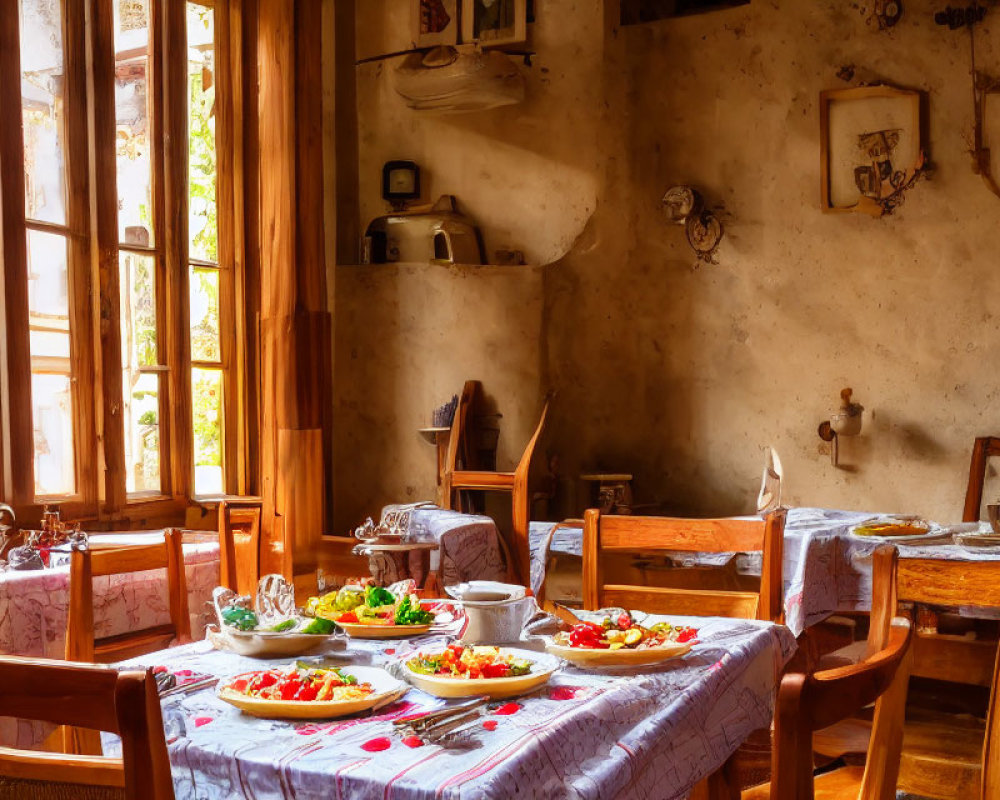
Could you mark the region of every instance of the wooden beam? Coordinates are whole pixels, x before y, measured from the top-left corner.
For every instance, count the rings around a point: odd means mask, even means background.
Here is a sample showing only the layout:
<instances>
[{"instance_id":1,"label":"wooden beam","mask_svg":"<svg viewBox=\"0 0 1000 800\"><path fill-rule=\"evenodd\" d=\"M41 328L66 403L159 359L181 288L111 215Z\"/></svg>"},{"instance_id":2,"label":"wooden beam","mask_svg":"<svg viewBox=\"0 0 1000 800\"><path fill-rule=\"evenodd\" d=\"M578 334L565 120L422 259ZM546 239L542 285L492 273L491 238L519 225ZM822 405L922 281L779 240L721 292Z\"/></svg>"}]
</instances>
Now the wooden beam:
<instances>
[{"instance_id":1,"label":"wooden beam","mask_svg":"<svg viewBox=\"0 0 1000 800\"><path fill-rule=\"evenodd\" d=\"M240 107L243 113L241 121L243 155L239 162L240 168L234 176L237 201L241 201L240 216L243 221L242 238L237 240L237 270L243 272L236 283L242 329L237 331L242 339L246 358L241 371L244 377L246 410L243 417L245 450L243 457L246 483L241 491L251 495L261 495L261 446L262 442L260 337L259 316L261 307L259 211L259 133L257 63L257 25L259 0L240 0L241 18L237 21L241 35L241 52L233 56L239 58L240 80L242 96Z\"/></svg>"},{"instance_id":2,"label":"wooden beam","mask_svg":"<svg viewBox=\"0 0 1000 800\"><path fill-rule=\"evenodd\" d=\"M30 355L28 333L28 281L24 191L23 138L20 117L21 100L20 47L18 32L18 14L10 10L0 16L0 105L7 113L5 124L0 125L0 259L0 288L3 292L0 358L0 392L4 400L2 412L4 499L19 505L31 503L34 495L32 417L30 391L24 391L22 387L30 387Z\"/></svg>"},{"instance_id":3,"label":"wooden beam","mask_svg":"<svg viewBox=\"0 0 1000 800\"><path fill-rule=\"evenodd\" d=\"M324 382L329 380L330 316L326 310L322 114L318 97L322 76L321 0L271 0L258 6L257 45L259 140L262 407L261 466L263 506L261 572L282 572L286 577L316 570L323 521L324 475L323 454Z\"/></svg>"},{"instance_id":4,"label":"wooden beam","mask_svg":"<svg viewBox=\"0 0 1000 800\"><path fill-rule=\"evenodd\" d=\"M169 414L170 491L177 502L187 504L193 483L193 441L191 399L187 201L188 191L187 115L188 111L186 17L184 3L161 2L162 58L159 64L162 80L163 158L163 228L157 233L162 239L163 251L165 326L163 362L172 366L169 377L161 389L167 393Z\"/></svg>"},{"instance_id":5,"label":"wooden beam","mask_svg":"<svg viewBox=\"0 0 1000 800\"><path fill-rule=\"evenodd\" d=\"M95 420L102 403L99 366L95 359L94 319L97 311L90 233L90 213L91 183L89 177L89 142L87 116L86 16L84 3L65 6L65 112L68 128L65 140L68 207L67 224L72 236L68 237L69 258L70 320L74 416L74 440L77 474L77 492L84 507L97 514L99 508L101 468L104 462L100 448L93 445L99 441Z\"/></svg>"},{"instance_id":6,"label":"wooden beam","mask_svg":"<svg viewBox=\"0 0 1000 800\"><path fill-rule=\"evenodd\" d=\"M117 196L117 182L109 177L116 175L116 112L113 80L93 80L92 121L94 129L91 157L93 174L106 177L94 185L94 252L99 309L98 343L103 399L101 425L105 471L103 491L105 508L114 511L125 503L125 472L122 375L120 370L121 352ZM93 2L91 6L91 27L92 71L97 77L114 75L115 56L112 8L105 3Z\"/></svg>"}]
</instances>

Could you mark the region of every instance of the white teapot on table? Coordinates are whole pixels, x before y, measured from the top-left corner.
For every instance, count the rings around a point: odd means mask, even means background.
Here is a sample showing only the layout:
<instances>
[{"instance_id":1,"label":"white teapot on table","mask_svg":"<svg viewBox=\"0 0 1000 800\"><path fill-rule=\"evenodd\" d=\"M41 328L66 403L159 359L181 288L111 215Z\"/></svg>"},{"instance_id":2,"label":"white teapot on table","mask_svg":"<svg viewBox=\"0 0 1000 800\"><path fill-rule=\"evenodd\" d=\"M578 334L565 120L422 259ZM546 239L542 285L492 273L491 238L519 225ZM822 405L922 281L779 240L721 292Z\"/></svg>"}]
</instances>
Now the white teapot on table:
<instances>
[{"instance_id":1,"label":"white teapot on table","mask_svg":"<svg viewBox=\"0 0 1000 800\"><path fill-rule=\"evenodd\" d=\"M525 586L477 580L451 586L445 588L446 593L461 603L468 621L461 637L462 642L468 644L501 644L519 641L524 624L539 610L534 597L528 596Z\"/></svg>"}]
</instances>

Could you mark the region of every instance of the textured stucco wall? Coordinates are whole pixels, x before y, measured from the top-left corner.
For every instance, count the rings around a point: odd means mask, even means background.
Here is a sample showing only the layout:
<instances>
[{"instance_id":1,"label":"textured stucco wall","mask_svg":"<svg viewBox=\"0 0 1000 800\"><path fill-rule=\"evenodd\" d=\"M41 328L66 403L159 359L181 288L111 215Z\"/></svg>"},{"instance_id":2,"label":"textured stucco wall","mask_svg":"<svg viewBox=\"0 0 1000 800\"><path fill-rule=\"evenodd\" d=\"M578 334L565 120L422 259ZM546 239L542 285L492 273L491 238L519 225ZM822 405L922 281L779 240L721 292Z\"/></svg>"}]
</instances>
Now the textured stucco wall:
<instances>
[{"instance_id":1,"label":"textured stucco wall","mask_svg":"<svg viewBox=\"0 0 1000 800\"><path fill-rule=\"evenodd\" d=\"M765 444L775 444L786 466L788 503L920 512L947 521L960 515L972 437L1000 431L1000 376L990 367L1000 341L1000 317L993 310L1000 239L1000 202L969 169L972 122L968 35L934 25L935 3L908 2L902 22L889 33L872 32L852 3L756 0L742 8L617 30L605 24L600 2L548 0L538 4L534 65L526 70L529 98L525 106L463 117L426 118L405 110L386 77L391 61L359 68L362 219L381 213L374 178L387 157L413 157L429 171L435 192L455 192L482 225L488 244L521 246L546 266L541 310L540 383L558 390L547 445L561 455L566 513L574 510L577 473L600 468L635 472L637 500L654 500L679 513L731 514L751 508ZM879 79L929 92L928 149L935 168L890 218L823 214L819 209L819 91ZM668 185L691 182L724 209L727 234L714 265L696 265L679 229L663 218L659 199ZM842 470L834 469L815 429L848 384L866 410L863 436L841 443ZM979 68L1000 75L1000 10L994 10L976 37ZM520 398L527 419L537 407L537 388ZM847 63L857 68L851 84L836 77ZM513 312L517 325L534 309Z\"/></svg>"},{"instance_id":2,"label":"textured stucco wall","mask_svg":"<svg viewBox=\"0 0 1000 800\"><path fill-rule=\"evenodd\" d=\"M497 458L502 467L515 462L537 419L540 381L538 351L542 313L542 272L537 268L382 265L339 268L335 306L336 386L334 479L335 483L334 533L345 534L369 515L376 517L384 503L435 500L436 449L421 438L417 429L431 425L431 411L460 392L466 379L480 379L489 398L503 415Z\"/></svg>"}]
</instances>

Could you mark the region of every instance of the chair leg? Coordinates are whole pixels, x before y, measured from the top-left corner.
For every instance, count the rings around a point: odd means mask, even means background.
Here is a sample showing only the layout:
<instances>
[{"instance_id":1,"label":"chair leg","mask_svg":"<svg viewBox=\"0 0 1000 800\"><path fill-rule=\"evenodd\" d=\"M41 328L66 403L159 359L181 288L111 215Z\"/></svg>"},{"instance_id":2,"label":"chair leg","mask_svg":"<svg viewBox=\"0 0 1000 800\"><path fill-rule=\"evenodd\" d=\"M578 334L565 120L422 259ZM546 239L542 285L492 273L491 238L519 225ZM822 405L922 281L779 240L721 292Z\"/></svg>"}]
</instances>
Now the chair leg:
<instances>
[{"instance_id":1,"label":"chair leg","mask_svg":"<svg viewBox=\"0 0 1000 800\"><path fill-rule=\"evenodd\" d=\"M691 800L739 800L741 793L732 756L727 762L714 773L697 784L692 791Z\"/></svg>"},{"instance_id":2,"label":"chair leg","mask_svg":"<svg viewBox=\"0 0 1000 800\"><path fill-rule=\"evenodd\" d=\"M99 756L103 754L99 732L95 730L68 726L61 726L62 739L61 752L78 755L95 755Z\"/></svg>"},{"instance_id":3,"label":"chair leg","mask_svg":"<svg viewBox=\"0 0 1000 800\"><path fill-rule=\"evenodd\" d=\"M512 496L512 531L513 535L511 545L514 565L515 575L519 583L526 586L530 586L530 561L529 538L530 512L530 498L527 491L527 486L515 486Z\"/></svg>"}]
</instances>

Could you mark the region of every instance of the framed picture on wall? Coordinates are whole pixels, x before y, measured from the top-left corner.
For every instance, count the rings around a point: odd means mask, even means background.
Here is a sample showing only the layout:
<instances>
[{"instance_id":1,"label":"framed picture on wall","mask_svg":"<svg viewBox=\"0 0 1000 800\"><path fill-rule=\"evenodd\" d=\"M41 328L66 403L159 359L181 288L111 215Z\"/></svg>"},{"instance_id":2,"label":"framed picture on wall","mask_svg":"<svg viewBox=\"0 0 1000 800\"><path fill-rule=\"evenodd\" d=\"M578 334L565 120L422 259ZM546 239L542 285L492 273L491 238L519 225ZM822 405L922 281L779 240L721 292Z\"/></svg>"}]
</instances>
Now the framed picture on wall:
<instances>
[{"instance_id":1,"label":"framed picture on wall","mask_svg":"<svg viewBox=\"0 0 1000 800\"><path fill-rule=\"evenodd\" d=\"M913 184L924 164L925 158L922 142L922 97L920 92L886 85L881 85L822 92L820 101L822 209L826 211L854 211L880 216L891 211L900 202L903 192Z\"/></svg>"},{"instance_id":2,"label":"framed picture on wall","mask_svg":"<svg viewBox=\"0 0 1000 800\"><path fill-rule=\"evenodd\" d=\"M978 105L976 117L975 146L976 167L987 186L994 194L1000 196L1000 81L980 79L980 84L977 88L978 92Z\"/></svg>"},{"instance_id":3,"label":"framed picture on wall","mask_svg":"<svg viewBox=\"0 0 1000 800\"><path fill-rule=\"evenodd\" d=\"M492 46L516 44L525 42L527 38L527 8L528 0L462 0L462 42L478 41L481 46Z\"/></svg>"},{"instance_id":4,"label":"framed picture on wall","mask_svg":"<svg viewBox=\"0 0 1000 800\"><path fill-rule=\"evenodd\" d=\"M412 16L413 44L414 48L421 48L457 44L459 31L459 5L462 0L411 0Z\"/></svg>"}]
</instances>

